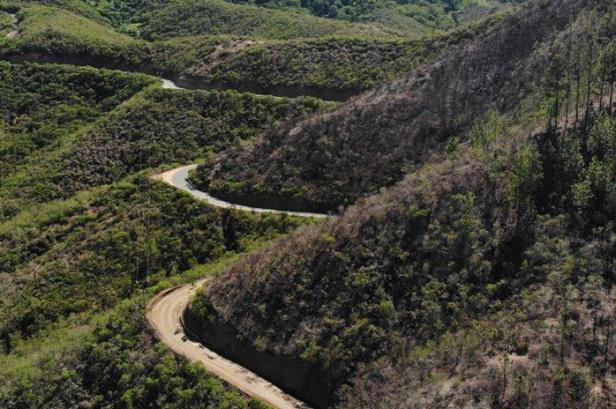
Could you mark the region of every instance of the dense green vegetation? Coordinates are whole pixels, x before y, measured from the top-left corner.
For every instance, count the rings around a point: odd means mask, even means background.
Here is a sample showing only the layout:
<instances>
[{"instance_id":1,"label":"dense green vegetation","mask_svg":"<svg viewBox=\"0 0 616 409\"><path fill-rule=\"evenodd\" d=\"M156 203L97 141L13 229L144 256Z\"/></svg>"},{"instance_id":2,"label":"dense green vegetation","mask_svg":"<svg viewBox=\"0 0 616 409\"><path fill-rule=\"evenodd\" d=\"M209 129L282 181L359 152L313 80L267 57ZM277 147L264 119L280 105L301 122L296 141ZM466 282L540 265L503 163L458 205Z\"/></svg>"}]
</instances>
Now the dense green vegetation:
<instances>
[{"instance_id":1,"label":"dense green vegetation","mask_svg":"<svg viewBox=\"0 0 616 409\"><path fill-rule=\"evenodd\" d=\"M246 141L266 127L328 106L314 99L289 100L228 92L187 91L183 92L159 90L159 80L144 75L69 66L1 63L0 71L3 99L0 104L3 168L1 183L2 213L0 224L0 284L4 293L0 304L0 407L18 408L74 407L87 404L96 407L183 407L197 402L204 407L244 409L265 407L222 384L202 368L175 357L156 342L144 323L142 301L174 282L193 279L219 266L202 263L223 263L237 254L296 227L301 221L283 216L259 215L213 209L149 177L156 165L188 160Z\"/></svg>"},{"instance_id":2,"label":"dense green vegetation","mask_svg":"<svg viewBox=\"0 0 616 409\"><path fill-rule=\"evenodd\" d=\"M109 311L86 319L79 317L53 326L35 339L18 344L14 353L0 356L0 403L3 408L37 408L82 406L127 408L136 407L164 407L169 409L191 407L239 409L266 409L266 405L256 401L247 399L206 371L201 365L191 364L169 351L155 339L145 321L141 296L124 301ZM145 295L152 296L157 287Z\"/></svg>"},{"instance_id":3,"label":"dense green vegetation","mask_svg":"<svg viewBox=\"0 0 616 409\"><path fill-rule=\"evenodd\" d=\"M142 23L141 30L143 37L148 39L165 38L173 36L204 34L211 35L230 34L272 39L284 39L314 37L318 37L326 35L361 35L381 37L388 36L386 32L374 27L331 20L300 14L251 6L241 6L228 3L222 0L201 0L188 2L175 0L164 4L162 7L149 10L141 16Z\"/></svg>"},{"instance_id":4,"label":"dense green vegetation","mask_svg":"<svg viewBox=\"0 0 616 409\"><path fill-rule=\"evenodd\" d=\"M33 196L39 196L38 202L48 201L50 169L58 155L76 136L83 129L120 104L148 86L158 86L156 79L142 75L64 66L45 66L33 64L15 65L0 63L1 87L3 98L0 104L2 137L0 145L1 164L0 189L3 199L0 205L0 220L10 217L25 206L29 206Z\"/></svg>"},{"instance_id":5,"label":"dense green vegetation","mask_svg":"<svg viewBox=\"0 0 616 409\"><path fill-rule=\"evenodd\" d=\"M90 123L149 85L155 84L157 80L142 75L96 70L87 68L77 69L66 66L16 65L0 62L0 92L3 97L0 103L0 127L3 133L0 142L0 177L4 177L16 165L21 163L36 151L56 146L69 135L81 127Z\"/></svg>"},{"instance_id":6,"label":"dense green vegetation","mask_svg":"<svg viewBox=\"0 0 616 409\"><path fill-rule=\"evenodd\" d=\"M503 5L523 2L516 0L455 0L388 1L378 0L363 1L335 0L272 0L268 1L240 0L203 0L195 4L181 0L170 2L159 1L121 0L104 1L100 0L48 0L44 4L56 6L92 19L112 25L117 30L135 37L150 37L171 36L200 33L212 33L245 34L258 37L279 38L317 37L324 34L382 35L386 33L397 35L431 34L447 30L467 21L480 17L495 10L501 9ZM172 26L178 25L178 17L190 17L190 22L183 23L180 33L165 26L165 22L172 22ZM9 5L30 3L12 1Z\"/></svg>"},{"instance_id":7,"label":"dense green vegetation","mask_svg":"<svg viewBox=\"0 0 616 409\"><path fill-rule=\"evenodd\" d=\"M396 36L449 29L506 2L490 1L202 0L198 1L52 0L43 3L1 2L0 8L18 12L20 32L16 39L4 38L12 19L0 11L0 56L13 60L59 61L167 75L192 85L346 97L359 91L369 91L341 105L310 98L287 99L224 91L162 90L158 79L147 75L66 65L0 63L0 381L0 408L192 408L261 409L265 408L158 343L145 321L143 304L160 290L210 274L211 281L191 304L191 311L206 324L215 320L237 330L258 351L295 360L314 371L332 407L346 408L603 408L612 405L616 390L614 257L616 237L616 6L600 0L545 0L437 36L401 39ZM193 181L219 196L259 206L323 210L349 205L339 216L296 230L303 222L297 218L215 209L151 178L152 173L199 160L206 162Z\"/></svg>"},{"instance_id":8,"label":"dense green vegetation","mask_svg":"<svg viewBox=\"0 0 616 409\"><path fill-rule=\"evenodd\" d=\"M429 30L448 29L453 27L461 20L485 13L503 4L512 3L520 3L524 1L474 0L450 0L446 1L434 0L415 1L409 0L398 0L394 1L380 0L256 0L228 0L235 3L254 4L272 8L295 9L304 9L317 16L343 20L379 23L385 26L403 31L408 31L409 27L419 32L425 32Z\"/></svg>"},{"instance_id":9,"label":"dense green vegetation","mask_svg":"<svg viewBox=\"0 0 616 409\"><path fill-rule=\"evenodd\" d=\"M156 87L138 95L95 123L86 124L82 121L67 122L75 108L68 109L58 104L53 113L66 120L54 136L56 142L35 155L31 154L20 161L8 161L14 151L12 143L6 149L7 160L0 190L4 198L0 207L0 219L12 217L21 207L68 197L77 191L113 182L127 175L146 168L171 163L186 163L247 141L268 127L301 117L306 114L330 106L317 100L309 98L293 100L257 96L229 91L184 91L161 90ZM44 125L23 115L20 119L31 129L55 129L52 122ZM22 87L14 87L8 95L20 95L16 100L6 100L19 106ZM70 88L62 88L59 83L48 82L51 87L61 90L60 97L72 93ZM26 133L28 143L33 144L38 133ZM32 72L38 74L38 66L30 66ZM48 77L39 74L36 78L49 81ZM83 69L84 72L97 73L97 70ZM47 103L46 110L58 102ZM100 71L111 75L112 71Z\"/></svg>"},{"instance_id":10,"label":"dense green vegetation","mask_svg":"<svg viewBox=\"0 0 616 409\"><path fill-rule=\"evenodd\" d=\"M21 213L1 225L2 271L14 275L5 287L0 309L2 326L0 330L6 352L10 352L14 337L31 335L59 317L78 312L104 309L116 303L138 289L141 281L147 279L152 284L162 278L223 256L228 251L245 250L248 242L252 239L286 231L294 225L293 220L277 217L255 217L247 215L213 210L180 193L143 177L84 195L68 202L53 202L33 210Z\"/></svg>"}]
</instances>

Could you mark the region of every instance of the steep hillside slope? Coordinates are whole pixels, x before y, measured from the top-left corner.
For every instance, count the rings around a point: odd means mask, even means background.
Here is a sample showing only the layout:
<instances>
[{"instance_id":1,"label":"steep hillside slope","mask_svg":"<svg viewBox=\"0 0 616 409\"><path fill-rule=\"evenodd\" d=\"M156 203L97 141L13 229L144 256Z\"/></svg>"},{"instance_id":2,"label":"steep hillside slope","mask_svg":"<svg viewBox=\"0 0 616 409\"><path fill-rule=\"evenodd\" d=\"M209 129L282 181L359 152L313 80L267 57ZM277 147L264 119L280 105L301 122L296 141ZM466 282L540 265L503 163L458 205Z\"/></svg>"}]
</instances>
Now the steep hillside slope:
<instances>
[{"instance_id":1,"label":"steep hillside slope","mask_svg":"<svg viewBox=\"0 0 616 409\"><path fill-rule=\"evenodd\" d=\"M43 154L60 146L72 133L96 120L148 86L155 84L156 79L142 75L63 66L44 66L36 64L14 65L0 61L0 92L2 96L0 103L0 127L3 131L0 141L0 181L35 154Z\"/></svg>"},{"instance_id":2,"label":"steep hillside slope","mask_svg":"<svg viewBox=\"0 0 616 409\"><path fill-rule=\"evenodd\" d=\"M293 121L330 106L322 101L310 98L288 99L278 99L238 93L234 91L192 91L156 90L147 93L111 114L85 134L60 159L57 165L58 173L54 182L64 194L99 185L109 183L146 168L172 162L187 163L233 146L237 146L249 141L265 129L284 123Z\"/></svg>"},{"instance_id":3,"label":"steep hillside slope","mask_svg":"<svg viewBox=\"0 0 616 409\"><path fill-rule=\"evenodd\" d=\"M338 217L320 225L308 227L238 262L203 290L184 317L206 344L239 360L263 376L274 380L319 408L439 408L443 407L538 408L610 407L615 392L612 329L615 322L614 261L616 190L616 70L616 8L603 2L591 4L562 1L558 9L576 17L544 51L545 70L536 76L541 85L541 102L520 118L490 112L474 122L468 144L449 143L447 156L428 161L391 188L351 206Z\"/></svg>"},{"instance_id":4,"label":"steep hillside slope","mask_svg":"<svg viewBox=\"0 0 616 409\"><path fill-rule=\"evenodd\" d=\"M612 151L616 138L616 119L605 114L566 132L553 130L526 141L500 127L487 126L486 136L497 137L497 142L456 151L448 160L422 168L388 191L361 202L330 222L304 229L239 262L224 273L196 299L186 317L193 330L198 330L206 343L253 365L252 369L277 381L317 407L380 408L490 407L495 408L606 407L614 393L611 330L614 321L613 264L614 224L608 221L614 217L616 168ZM237 340L230 349L217 333ZM298 378L305 388L293 389ZM586 149L579 141L593 141ZM254 363L254 355L268 358Z\"/></svg>"},{"instance_id":5,"label":"steep hillside slope","mask_svg":"<svg viewBox=\"0 0 616 409\"><path fill-rule=\"evenodd\" d=\"M352 203L359 197L400 180L403 174L434 153L443 152L445 144L452 135L463 137L475 117L492 109L512 115L519 109L520 102L538 88L548 63L546 51L557 36L573 22L587 2L578 0L534 2L515 14L504 16L500 22L469 43L465 43L439 61L422 67L409 76L354 99L331 113L315 116L301 123L266 134L257 142L242 149L229 152L201 167L200 184L218 195L251 204L324 210L335 208L341 204Z\"/></svg>"}]
</instances>

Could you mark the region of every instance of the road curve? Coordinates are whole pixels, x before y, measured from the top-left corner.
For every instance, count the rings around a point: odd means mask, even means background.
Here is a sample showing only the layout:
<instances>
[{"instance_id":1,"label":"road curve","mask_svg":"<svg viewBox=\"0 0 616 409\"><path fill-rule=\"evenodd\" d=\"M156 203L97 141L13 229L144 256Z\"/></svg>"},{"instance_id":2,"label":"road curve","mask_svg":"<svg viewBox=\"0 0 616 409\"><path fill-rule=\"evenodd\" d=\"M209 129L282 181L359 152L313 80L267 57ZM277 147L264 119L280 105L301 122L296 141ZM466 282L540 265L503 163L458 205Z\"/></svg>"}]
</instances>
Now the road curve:
<instances>
[{"instance_id":1,"label":"road curve","mask_svg":"<svg viewBox=\"0 0 616 409\"><path fill-rule=\"evenodd\" d=\"M187 339L181 320L182 315L196 289L200 287L206 280L202 280L192 285L178 286L162 292L148 303L146 310L146 316L150 325L154 330L158 338L176 353L181 355L193 362L200 362L211 372L220 378L231 384L250 396L265 402L276 409L311 409L306 404L290 396L274 385L245 368L225 358L210 350L201 344Z\"/></svg>"},{"instance_id":2,"label":"road curve","mask_svg":"<svg viewBox=\"0 0 616 409\"><path fill-rule=\"evenodd\" d=\"M160 79L162 82L161 88L164 89L169 89L182 90L185 89L178 86L172 81L167 79L161 78Z\"/></svg>"},{"instance_id":3,"label":"road curve","mask_svg":"<svg viewBox=\"0 0 616 409\"><path fill-rule=\"evenodd\" d=\"M264 402L277 409L311 409L308 405L287 394L276 386L245 368L225 358L210 350L200 343L191 341L186 337L184 328L181 318L195 291L204 284L206 280L202 280L190 285L177 286L162 292L152 299L146 307L146 315L149 325L154 329L156 336L174 352L183 356L192 362L200 362L211 372L248 395ZM287 211L271 209L255 208L231 203L217 199L207 193L195 189L187 180L190 171L194 169L199 165L194 164L170 170L152 177L183 191L187 192L195 198L206 202L212 206L261 213L268 213L285 214L303 217L323 218L329 215L316 213ZM170 80L161 78L163 89L183 90Z\"/></svg>"},{"instance_id":4,"label":"road curve","mask_svg":"<svg viewBox=\"0 0 616 409\"><path fill-rule=\"evenodd\" d=\"M153 177L186 192L198 199L203 200L209 204L216 207L233 209L259 213L267 213L284 214L302 217L323 218L328 217L328 214L306 212L286 211L282 210L258 208L235 204L218 199L205 192L195 189L187 180L189 172L199 166L194 164L173 169Z\"/></svg>"},{"instance_id":5,"label":"road curve","mask_svg":"<svg viewBox=\"0 0 616 409\"><path fill-rule=\"evenodd\" d=\"M18 19L16 15L14 14L10 14L10 16L12 20L11 24L12 30L5 36L9 39L13 39L18 35L19 31L17 24L18 23Z\"/></svg>"}]
</instances>

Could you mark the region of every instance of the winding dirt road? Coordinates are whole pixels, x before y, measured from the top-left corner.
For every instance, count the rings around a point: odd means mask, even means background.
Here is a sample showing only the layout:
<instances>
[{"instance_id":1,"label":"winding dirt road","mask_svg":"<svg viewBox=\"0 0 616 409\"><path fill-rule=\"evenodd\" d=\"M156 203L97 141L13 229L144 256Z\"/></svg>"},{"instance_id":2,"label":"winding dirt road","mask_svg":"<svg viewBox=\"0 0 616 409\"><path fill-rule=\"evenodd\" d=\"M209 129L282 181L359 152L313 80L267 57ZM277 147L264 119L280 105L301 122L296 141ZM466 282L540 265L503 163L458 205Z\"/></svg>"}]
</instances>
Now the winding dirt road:
<instances>
[{"instance_id":1,"label":"winding dirt road","mask_svg":"<svg viewBox=\"0 0 616 409\"><path fill-rule=\"evenodd\" d=\"M304 212L289 211L270 209L258 208L235 204L218 199L205 192L195 189L187 180L189 172L199 165L188 165L168 171L158 175L154 176L154 178L162 181L174 187L189 193L195 198L206 201L209 204L216 207L233 209L259 213L267 213L284 214L302 217L323 218L329 217L327 214Z\"/></svg>"},{"instance_id":2,"label":"winding dirt road","mask_svg":"<svg viewBox=\"0 0 616 409\"><path fill-rule=\"evenodd\" d=\"M204 284L204 279L193 284L174 287L159 294L148 303L146 310L146 318L159 339L175 352L194 362L200 362L211 372L248 395L264 402L277 409L310 409L309 406L286 393L276 386L245 368L225 358L210 350L200 343L191 341L187 338L181 318L195 291ZM199 165L188 165L153 176L153 178L161 181L188 193L197 199L202 200L215 207L234 209L259 213L270 213L285 214L302 217L323 218L329 216L325 214L256 208L231 203L217 199L207 193L195 189L187 180L190 171L194 169ZM161 79L163 89L182 89L169 80Z\"/></svg>"},{"instance_id":3,"label":"winding dirt road","mask_svg":"<svg viewBox=\"0 0 616 409\"><path fill-rule=\"evenodd\" d=\"M248 395L264 402L277 409L310 409L307 405L287 394L274 385L245 368L215 353L201 344L187 339L181 320L182 315L196 289L203 285L204 279L194 284L175 287L161 293L148 303L146 314L149 323L155 331L158 338L175 352L194 362L200 362L211 372L220 378L233 385Z\"/></svg>"}]
</instances>

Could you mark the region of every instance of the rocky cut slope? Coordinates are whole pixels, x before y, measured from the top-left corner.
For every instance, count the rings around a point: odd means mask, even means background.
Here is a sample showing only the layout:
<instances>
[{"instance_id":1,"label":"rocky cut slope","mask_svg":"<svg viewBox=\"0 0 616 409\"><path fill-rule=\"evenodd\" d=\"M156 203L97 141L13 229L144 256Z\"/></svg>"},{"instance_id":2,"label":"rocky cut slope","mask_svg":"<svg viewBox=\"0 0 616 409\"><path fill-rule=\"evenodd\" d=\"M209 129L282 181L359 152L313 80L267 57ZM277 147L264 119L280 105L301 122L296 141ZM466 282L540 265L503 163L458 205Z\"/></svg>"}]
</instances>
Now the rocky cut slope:
<instances>
[{"instance_id":1,"label":"rocky cut slope","mask_svg":"<svg viewBox=\"0 0 616 409\"><path fill-rule=\"evenodd\" d=\"M593 3L583 0L541 1L528 4L515 13L504 16L499 24L488 27L485 33L459 45L456 50L434 63L421 67L408 76L365 94L326 114L318 114L300 123L264 135L256 142L242 149L232 150L205 164L195 182L219 196L252 205L286 208L298 208L322 211L353 202L359 197L400 180L405 172L432 155L444 151L444 147L451 135L464 135L474 118L491 109L513 115L522 100L537 88L548 62L546 49L559 32L565 29L580 11Z\"/></svg>"}]
</instances>

